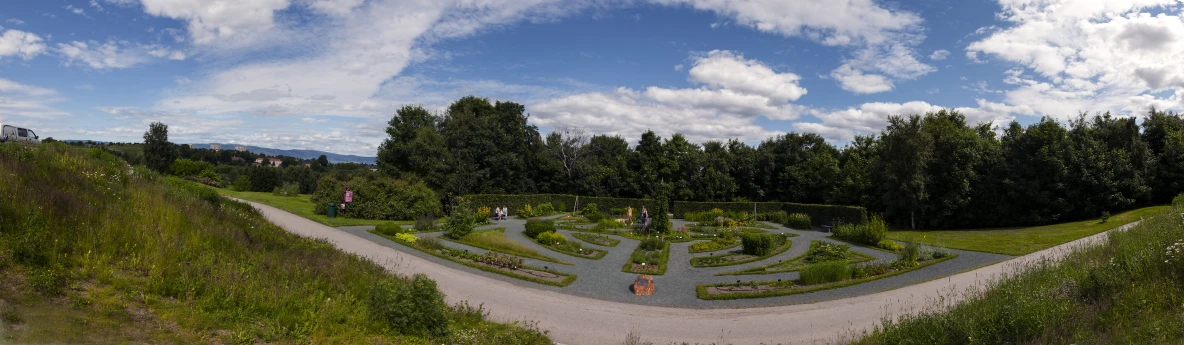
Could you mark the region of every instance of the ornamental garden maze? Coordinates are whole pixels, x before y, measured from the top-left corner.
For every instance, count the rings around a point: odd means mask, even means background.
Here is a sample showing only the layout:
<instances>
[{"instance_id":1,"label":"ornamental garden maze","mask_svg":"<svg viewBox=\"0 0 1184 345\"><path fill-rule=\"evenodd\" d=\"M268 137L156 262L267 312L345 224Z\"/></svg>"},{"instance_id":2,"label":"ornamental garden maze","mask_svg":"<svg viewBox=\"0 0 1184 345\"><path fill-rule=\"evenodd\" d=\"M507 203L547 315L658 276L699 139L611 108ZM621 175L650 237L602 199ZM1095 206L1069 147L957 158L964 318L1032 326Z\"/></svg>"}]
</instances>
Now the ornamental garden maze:
<instances>
[{"instance_id":1,"label":"ornamental garden maze","mask_svg":"<svg viewBox=\"0 0 1184 345\"><path fill-rule=\"evenodd\" d=\"M785 305L857 296L918 283L1003 260L1010 256L888 240L886 223L878 216L869 214L861 207L765 202L698 202L577 196L557 194L505 195L484 194L459 197L453 213L440 220L401 225L351 226L339 228L386 246L458 269L510 282L527 289L548 289L568 294L618 302L671 307L704 308Z\"/></svg>"}]
</instances>

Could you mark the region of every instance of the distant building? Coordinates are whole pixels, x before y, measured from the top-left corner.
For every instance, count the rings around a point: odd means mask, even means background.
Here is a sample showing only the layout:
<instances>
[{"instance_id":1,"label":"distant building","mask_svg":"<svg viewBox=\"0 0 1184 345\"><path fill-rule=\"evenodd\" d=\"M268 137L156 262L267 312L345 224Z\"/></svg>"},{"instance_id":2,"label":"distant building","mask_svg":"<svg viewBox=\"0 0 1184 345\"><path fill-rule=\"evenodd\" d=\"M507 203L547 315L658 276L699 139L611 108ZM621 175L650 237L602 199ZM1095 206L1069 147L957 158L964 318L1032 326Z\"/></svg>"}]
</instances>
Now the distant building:
<instances>
[{"instance_id":1,"label":"distant building","mask_svg":"<svg viewBox=\"0 0 1184 345\"><path fill-rule=\"evenodd\" d=\"M262 164L264 160L263 158L256 158L255 160L255 164Z\"/></svg>"},{"instance_id":2,"label":"distant building","mask_svg":"<svg viewBox=\"0 0 1184 345\"><path fill-rule=\"evenodd\" d=\"M246 152L247 150L247 148L246 147L242 145L239 145L235 147L235 150L239 152Z\"/></svg>"},{"instance_id":3,"label":"distant building","mask_svg":"<svg viewBox=\"0 0 1184 345\"><path fill-rule=\"evenodd\" d=\"M232 157L231 160L233 162L245 162L245 160L243 158L235 156L236 157Z\"/></svg>"},{"instance_id":4,"label":"distant building","mask_svg":"<svg viewBox=\"0 0 1184 345\"><path fill-rule=\"evenodd\" d=\"M269 159L271 166L275 167L279 167L281 166L283 162L281 159L277 158L269 158Z\"/></svg>"},{"instance_id":5,"label":"distant building","mask_svg":"<svg viewBox=\"0 0 1184 345\"><path fill-rule=\"evenodd\" d=\"M210 144L209 146L210 150L217 152L217 151L221 151L221 149L222 149L220 144Z\"/></svg>"},{"instance_id":6,"label":"distant building","mask_svg":"<svg viewBox=\"0 0 1184 345\"><path fill-rule=\"evenodd\" d=\"M307 163L303 165L307 168L311 168L311 164Z\"/></svg>"}]
</instances>

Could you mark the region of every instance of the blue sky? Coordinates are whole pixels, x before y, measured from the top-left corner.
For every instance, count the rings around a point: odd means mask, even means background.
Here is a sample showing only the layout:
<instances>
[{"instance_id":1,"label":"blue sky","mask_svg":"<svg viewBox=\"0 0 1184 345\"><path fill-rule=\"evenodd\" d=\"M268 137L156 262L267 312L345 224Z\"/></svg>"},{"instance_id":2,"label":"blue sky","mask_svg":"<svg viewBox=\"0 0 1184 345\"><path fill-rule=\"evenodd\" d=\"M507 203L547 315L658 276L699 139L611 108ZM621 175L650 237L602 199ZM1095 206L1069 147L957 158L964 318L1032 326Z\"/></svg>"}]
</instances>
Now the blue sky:
<instances>
[{"instance_id":1,"label":"blue sky","mask_svg":"<svg viewBox=\"0 0 1184 345\"><path fill-rule=\"evenodd\" d=\"M970 0L966 1L780 0L402 0L48 0L6 2L0 17L0 123L31 127L44 137L138 142L150 121L166 122L174 142L219 142L373 155L393 111L404 104L420 104L438 112L460 96L473 95L522 103L544 133L559 127L580 127L591 133L621 135L633 143L648 128L661 134L682 133L695 142L736 138L751 144L784 132L814 132L841 146L857 135L878 133L889 116L955 108L973 122L1030 123L1045 115L1064 121L1083 111L1141 117L1149 108L1184 109L1184 25L1181 0Z\"/></svg>"}]
</instances>

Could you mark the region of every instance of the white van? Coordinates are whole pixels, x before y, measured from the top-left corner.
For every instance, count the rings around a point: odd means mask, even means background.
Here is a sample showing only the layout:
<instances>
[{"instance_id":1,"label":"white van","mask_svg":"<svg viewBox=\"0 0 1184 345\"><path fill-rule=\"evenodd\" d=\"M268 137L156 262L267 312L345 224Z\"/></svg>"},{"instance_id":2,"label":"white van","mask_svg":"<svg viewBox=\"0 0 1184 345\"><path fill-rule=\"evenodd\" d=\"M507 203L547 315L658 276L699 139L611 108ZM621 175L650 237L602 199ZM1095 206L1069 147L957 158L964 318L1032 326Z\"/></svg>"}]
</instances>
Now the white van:
<instances>
[{"instance_id":1,"label":"white van","mask_svg":"<svg viewBox=\"0 0 1184 345\"><path fill-rule=\"evenodd\" d=\"M10 141L15 142L20 142L39 143L39 137L31 130L24 128L17 127L9 125L0 126L0 142L6 142Z\"/></svg>"}]
</instances>

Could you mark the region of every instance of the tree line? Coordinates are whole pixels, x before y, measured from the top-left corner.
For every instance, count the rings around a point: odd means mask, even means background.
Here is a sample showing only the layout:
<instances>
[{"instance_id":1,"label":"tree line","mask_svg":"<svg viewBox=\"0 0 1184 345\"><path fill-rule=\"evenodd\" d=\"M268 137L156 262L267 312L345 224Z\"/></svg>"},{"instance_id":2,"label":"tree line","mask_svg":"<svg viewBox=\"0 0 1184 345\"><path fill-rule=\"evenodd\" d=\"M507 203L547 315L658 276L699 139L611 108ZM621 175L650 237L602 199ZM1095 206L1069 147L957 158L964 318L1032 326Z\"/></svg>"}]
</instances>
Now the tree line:
<instances>
[{"instance_id":1,"label":"tree line","mask_svg":"<svg viewBox=\"0 0 1184 345\"><path fill-rule=\"evenodd\" d=\"M469 96L457 100L439 115L418 106L402 106L388 123L387 138L378 149L378 170L389 177L425 182L446 203L457 195L555 193L628 198L655 198L667 192L674 201L772 201L856 205L881 214L897 225L924 228L963 228L1042 224L1087 218L1142 205L1165 203L1184 189L1184 121L1179 114L1151 109L1142 122L1105 113L1090 117L1083 112L1065 125L1047 117L1026 127L1014 121L997 132L990 124L967 124L965 116L953 110L889 117L887 127L878 134L858 137L840 149L814 133L790 133L770 138L752 146L735 140L692 143L679 133L665 139L648 130L634 143L620 136L591 135L577 128L559 128L544 137L528 120L524 105Z\"/></svg>"}]
</instances>

